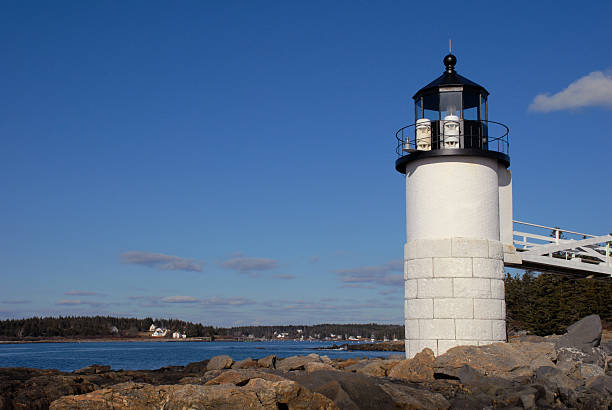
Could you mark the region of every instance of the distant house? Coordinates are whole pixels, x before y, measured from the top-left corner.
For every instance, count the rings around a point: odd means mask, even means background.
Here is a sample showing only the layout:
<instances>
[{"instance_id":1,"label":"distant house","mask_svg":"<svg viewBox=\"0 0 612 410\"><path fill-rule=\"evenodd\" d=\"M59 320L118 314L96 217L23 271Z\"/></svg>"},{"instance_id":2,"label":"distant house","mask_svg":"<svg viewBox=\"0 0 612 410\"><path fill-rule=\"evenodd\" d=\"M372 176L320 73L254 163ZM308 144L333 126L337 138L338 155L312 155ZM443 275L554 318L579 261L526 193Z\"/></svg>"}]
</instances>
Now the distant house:
<instances>
[{"instance_id":1,"label":"distant house","mask_svg":"<svg viewBox=\"0 0 612 410\"><path fill-rule=\"evenodd\" d=\"M164 337L167 335L168 331L167 329L156 328L153 333L152 336L153 337Z\"/></svg>"},{"instance_id":2,"label":"distant house","mask_svg":"<svg viewBox=\"0 0 612 410\"><path fill-rule=\"evenodd\" d=\"M149 327L149 332L153 332L157 329L156 328L155 324L151 324L150 329Z\"/></svg>"},{"instance_id":3,"label":"distant house","mask_svg":"<svg viewBox=\"0 0 612 410\"><path fill-rule=\"evenodd\" d=\"M110 330L111 332L111 333L115 334L119 332L118 328L116 326L112 326Z\"/></svg>"}]
</instances>

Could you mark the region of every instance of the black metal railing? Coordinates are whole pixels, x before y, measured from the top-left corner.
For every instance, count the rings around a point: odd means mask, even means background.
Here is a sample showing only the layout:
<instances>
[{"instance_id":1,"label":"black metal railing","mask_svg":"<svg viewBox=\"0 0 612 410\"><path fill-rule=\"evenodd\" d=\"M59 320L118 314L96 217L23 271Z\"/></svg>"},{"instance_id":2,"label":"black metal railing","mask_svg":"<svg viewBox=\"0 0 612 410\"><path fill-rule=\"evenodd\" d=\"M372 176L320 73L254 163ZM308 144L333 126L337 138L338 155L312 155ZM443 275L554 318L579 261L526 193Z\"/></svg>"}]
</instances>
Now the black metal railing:
<instances>
[{"instance_id":1,"label":"black metal railing","mask_svg":"<svg viewBox=\"0 0 612 410\"><path fill-rule=\"evenodd\" d=\"M509 128L500 122L481 120L439 120L426 123L414 123L399 129L395 135L397 141L396 152L400 157L416 151L425 151L441 149L479 149L487 151L493 151L509 155Z\"/></svg>"}]
</instances>

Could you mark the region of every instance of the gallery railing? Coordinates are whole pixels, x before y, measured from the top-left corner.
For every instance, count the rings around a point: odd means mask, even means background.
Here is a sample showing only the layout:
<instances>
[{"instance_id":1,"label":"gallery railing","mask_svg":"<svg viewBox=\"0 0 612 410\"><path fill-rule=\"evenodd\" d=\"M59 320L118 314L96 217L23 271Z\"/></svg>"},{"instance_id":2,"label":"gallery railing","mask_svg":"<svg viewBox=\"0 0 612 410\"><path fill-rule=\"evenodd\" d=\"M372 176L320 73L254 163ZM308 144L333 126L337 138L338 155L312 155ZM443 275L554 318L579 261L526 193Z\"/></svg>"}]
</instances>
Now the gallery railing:
<instances>
[{"instance_id":1,"label":"gallery railing","mask_svg":"<svg viewBox=\"0 0 612 410\"><path fill-rule=\"evenodd\" d=\"M478 149L498 152L509 156L509 128L505 125L496 121L474 120L439 120L423 122L421 119L419 122L400 128L395 135L397 141L396 152L400 157L416 151L426 151L440 149Z\"/></svg>"}]
</instances>

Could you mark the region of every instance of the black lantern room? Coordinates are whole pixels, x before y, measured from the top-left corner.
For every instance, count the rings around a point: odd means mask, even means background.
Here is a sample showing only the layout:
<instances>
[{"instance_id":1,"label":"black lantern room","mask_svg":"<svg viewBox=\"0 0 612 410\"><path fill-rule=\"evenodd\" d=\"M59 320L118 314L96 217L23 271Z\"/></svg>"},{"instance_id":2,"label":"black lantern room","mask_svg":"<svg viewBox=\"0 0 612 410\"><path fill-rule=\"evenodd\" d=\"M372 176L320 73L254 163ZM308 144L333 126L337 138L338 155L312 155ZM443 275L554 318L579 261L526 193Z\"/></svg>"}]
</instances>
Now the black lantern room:
<instances>
[{"instance_id":1,"label":"black lantern room","mask_svg":"<svg viewBox=\"0 0 612 410\"><path fill-rule=\"evenodd\" d=\"M508 128L503 124L488 120L488 110L487 101L489 93L484 87L458 74L455 70L457 58L449 53L444 59L445 70L442 75L422 88L414 95L415 123L397 130L396 136L398 143L397 153L401 156L396 162L396 169L401 172L405 172L405 166L409 161L426 156L451 155L480 155L496 157L509 165L508 148Z\"/></svg>"}]
</instances>

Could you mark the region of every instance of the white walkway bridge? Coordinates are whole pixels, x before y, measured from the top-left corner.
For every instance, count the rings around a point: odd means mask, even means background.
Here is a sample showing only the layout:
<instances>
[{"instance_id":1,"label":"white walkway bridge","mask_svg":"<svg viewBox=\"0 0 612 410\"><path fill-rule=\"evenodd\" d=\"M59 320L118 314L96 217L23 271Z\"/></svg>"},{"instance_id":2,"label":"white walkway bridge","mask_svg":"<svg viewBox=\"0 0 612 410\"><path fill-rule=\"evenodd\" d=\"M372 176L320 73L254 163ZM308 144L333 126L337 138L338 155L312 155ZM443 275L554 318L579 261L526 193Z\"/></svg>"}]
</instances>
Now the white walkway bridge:
<instances>
[{"instance_id":1,"label":"white walkway bridge","mask_svg":"<svg viewBox=\"0 0 612 410\"><path fill-rule=\"evenodd\" d=\"M513 247L504 246L504 265L508 267L536 270L542 272L567 275L577 277L612 279L612 234L598 236L576 232L555 227L550 227L517 221L513 220Z\"/></svg>"}]
</instances>

